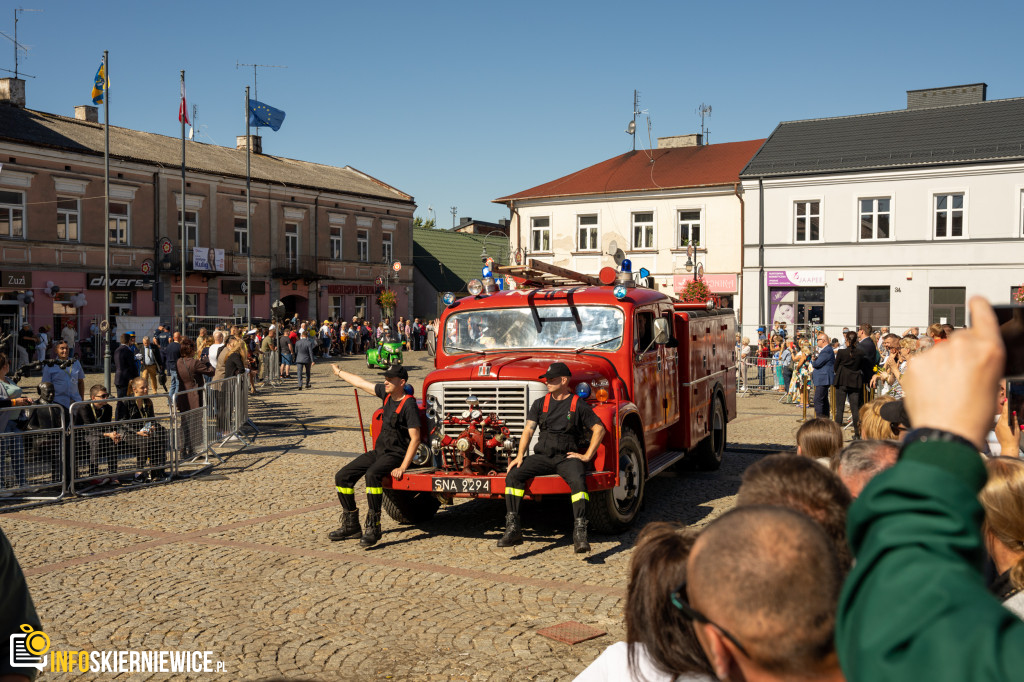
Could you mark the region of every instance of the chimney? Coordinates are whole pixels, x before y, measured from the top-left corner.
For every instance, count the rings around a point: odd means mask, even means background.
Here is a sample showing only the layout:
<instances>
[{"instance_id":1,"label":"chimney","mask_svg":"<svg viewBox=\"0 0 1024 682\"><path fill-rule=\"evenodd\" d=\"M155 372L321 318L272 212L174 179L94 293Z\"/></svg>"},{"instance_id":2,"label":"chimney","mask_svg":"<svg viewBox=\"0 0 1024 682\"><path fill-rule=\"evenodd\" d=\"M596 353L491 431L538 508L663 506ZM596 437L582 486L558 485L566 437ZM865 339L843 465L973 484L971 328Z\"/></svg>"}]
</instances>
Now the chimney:
<instances>
[{"instance_id":1,"label":"chimney","mask_svg":"<svg viewBox=\"0 0 1024 682\"><path fill-rule=\"evenodd\" d=\"M75 107L75 118L78 120L97 123L98 121L98 107L90 105L79 105Z\"/></svg>"},{"instance_id":2,"label":"chimney","mask_svg":"<svg viewBox=\"0 0 1024 682\"><path fill-rule=\"evenodd\" d=\"M657 148L662 149L680 148L687 147L702 146L702 134L691 134L687 135L683 135L667 137L659 137Z\"/></svg>"},{"instance_id":3,"label":"chimney","mask_svg":"<svg viewBox=\"0 0 1024 682\"><path fill-rule=\"evenodd\" d=\"M0 78L0 103L11 105L23 108L26 106L26 101L25 80L11 77Z\"/></svg>"},{"instance_id":4,"label":"chimney","mask_svg":"<svg viewBox=\"0 0 1024 682\"><path fill-rule=\"evenodd\" d=\"M262 154L262 140L261 136L255 135L250 135L249 138L251 141L251 152L255 154ZM248 147L246 136L236 136L236 150L244 150Z\"/></svg>"},{"instance_id":5,"label":"chimney","mask_svg":"<svg viewBox=\"0 0 1024 682\"><path fill-rule=\"evenodd\" d=\"M464 226L473 222L473 219L470 217L460 217L459 221L460 219L459 225L460 227Z\"/></svg>"},{"instance_id":6,"label":"chimney","mask_svg":"<svg viewBox=\"0 0 1024 682\"><path fill-rule=\"evenodd\" d=\"M907 91L907 110L980 103L986 101L987 89L987 84L982 83L948 87L913 90Z\"/></svg>"},{"instance_id":7,"label":"chimney","mask_svg":"<svg viewBox=\"0 0 1024 682\"><path fill-rule=\"evenodd\" d=\"M503 227L506 228L506 232L509 225L509 219L503 218L502 218L498 220L498 224Z\"/></svg>"}]
</instances>

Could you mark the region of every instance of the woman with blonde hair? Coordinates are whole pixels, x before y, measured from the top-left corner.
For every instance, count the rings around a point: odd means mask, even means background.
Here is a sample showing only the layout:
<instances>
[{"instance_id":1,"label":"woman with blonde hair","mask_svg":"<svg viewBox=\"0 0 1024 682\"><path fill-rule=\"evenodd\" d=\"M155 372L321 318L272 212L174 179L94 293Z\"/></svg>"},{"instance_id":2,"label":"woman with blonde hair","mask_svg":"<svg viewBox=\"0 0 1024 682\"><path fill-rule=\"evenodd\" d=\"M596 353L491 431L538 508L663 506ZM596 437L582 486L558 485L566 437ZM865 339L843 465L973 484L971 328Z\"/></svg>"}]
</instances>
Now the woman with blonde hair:
<instances>
[{"instance_id":1,"label":"woman with blonde hair","mask_svg":"<svg viewBox=\"0 0 1024 682\"><path fill-rule=\"evenodd\" d=\"M982 531L987 550L999 574L990 588L1003 602L1003 606L1024 620L1024 461L1014 457L996 457L985 460L988 473L988 480L979 497L985 513Z\"/></svg>"},{"instance_id":2,"label":"woman with blonde hair","mask_svg":"<svg viewBox=\"0 0 1024 682\"><path fill-rule=\"evenodd\" d=\"M890 394L875 399L867 403L860 408L859 415L861 438L865 440L890 440L897 437L890 422L881 417L880 410L882 406L896 400Z\"/></svg>"}]
</instances>

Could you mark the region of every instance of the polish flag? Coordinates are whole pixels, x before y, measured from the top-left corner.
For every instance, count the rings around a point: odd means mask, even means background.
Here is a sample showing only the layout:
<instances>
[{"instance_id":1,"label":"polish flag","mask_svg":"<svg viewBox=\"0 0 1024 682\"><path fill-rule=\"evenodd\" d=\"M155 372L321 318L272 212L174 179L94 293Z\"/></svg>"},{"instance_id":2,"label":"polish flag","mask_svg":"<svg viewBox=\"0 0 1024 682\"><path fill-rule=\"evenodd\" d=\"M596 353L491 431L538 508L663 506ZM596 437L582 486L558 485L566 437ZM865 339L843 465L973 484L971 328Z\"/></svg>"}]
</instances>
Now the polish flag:
<instances>
[{"instance_id":1,"label":"polish flag","mask_svg":"<svg viewBox=\"0 0 1024 682\"><path fill-rule=\"evenodd\" d=\"M180 123L183 119L185 124L190 124L187 111L186 96L184 80L181 81L181 99L178 118Z\"/></svg>"}]
</instances>

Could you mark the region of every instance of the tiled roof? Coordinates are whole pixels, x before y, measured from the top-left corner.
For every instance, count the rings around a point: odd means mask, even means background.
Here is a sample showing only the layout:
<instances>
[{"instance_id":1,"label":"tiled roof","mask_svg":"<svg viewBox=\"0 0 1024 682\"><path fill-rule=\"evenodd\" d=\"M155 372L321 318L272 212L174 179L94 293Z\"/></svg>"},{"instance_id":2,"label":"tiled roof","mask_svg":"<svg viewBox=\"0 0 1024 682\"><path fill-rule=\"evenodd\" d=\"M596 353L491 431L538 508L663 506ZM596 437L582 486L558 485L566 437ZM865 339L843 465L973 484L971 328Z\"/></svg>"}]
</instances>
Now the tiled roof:
<instances>
[{"instance_id":1,"label":"tiled roof","mask_svg":"<svg viewBox=\"0 0 1024 682\"><path fill-rule=\"evenodd\" d=\"M631 151L560 178L518 193L492 200L496 203L507 203L512 200L567 196L585 195L724 185L738 182L740 172L765 140L746 141L689 147Z\"/></svg>"},{"instance_id":2,"label":"tiled roof","mask_svg":"<svg viewBox=\"0 0 1024 682\"><path fill-rule=\"evenodd\" d=\"M951 106L903 110L843 117L786 122L779 124L762 148L740 174L745 178L814 174L1015 160L1024 159L1024 97Z\"/></svg>"},{"instance_id":3,"label":"tiled roof","mask_svg":"<svg viewBox=\"0 0 1024 682\"><path fill-rule=\"evenodd\" d=\"M491 237L450 231L446 229L413 228L414 250L414 266L431 284L439 292L451 291L455 293L464 292L468 281L481 276L481 257L482 247L486 246L489 254L501 263L508 263L508 241L499 235Z\"/></svg>"},{"instance_id":4,"label":"tiled roof","mask_svg":"<svg viewBox=\"0 0 1024 682\"><path fill-rule=\"evenodd\" d=\"M262 154L251 154L251 176L254 181L338 192L413 204L413 197L351 167L337 167ZM104 125L8 105L0 105L0 140L90 155L102 155L104 148ZM181 139L118 127L110 125L110 158L177 167L181 166ZM186 147L186 170L245 178L246 154L244 150L189 141Z\"/></svg>"}]
</instances>

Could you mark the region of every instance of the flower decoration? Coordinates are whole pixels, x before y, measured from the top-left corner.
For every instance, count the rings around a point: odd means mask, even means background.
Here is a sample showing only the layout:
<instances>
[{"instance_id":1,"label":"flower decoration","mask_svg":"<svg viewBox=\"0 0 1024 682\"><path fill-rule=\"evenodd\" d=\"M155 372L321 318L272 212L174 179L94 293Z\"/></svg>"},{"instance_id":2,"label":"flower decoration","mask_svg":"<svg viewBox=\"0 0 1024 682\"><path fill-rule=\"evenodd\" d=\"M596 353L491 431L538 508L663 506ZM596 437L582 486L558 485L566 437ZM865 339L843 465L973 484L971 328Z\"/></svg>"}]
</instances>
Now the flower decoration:
<instances>
[{"instance_id":1,"label":"flower decoration","mask_svg":"<svg viewBox=\"0 0 1024 682\"><path fill-rule=\"evenodd\" d=\"M1014 302L1019 303L1024 303L1024 285L1020 285L1022 286L1017 287L1014 294Z\"/></svg>"},{"instance_id":2,"label":"flower decoration","mask_svg":"<svg viewBox=\"0 0 1024 682\"><path fill-rule=\"evenodd\" d=\"M708 285L702 280L693 279L687 282L680 294L681 301L691 303L702 303L712 298L712 294Z\"/></svg>"},{"instance_id":3,"label":"flower decoration","mask_svg":"<svg viewBox=\"0 0 1024 682\"><path fill-rule=\"evenodd\" d=\"M380 292L377 298L377 303L380 308L386 310L390 310L394 308L396 304L396 297L394 292L390 290L385 290Z\"/></svg>"}]
</instances>

